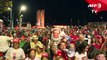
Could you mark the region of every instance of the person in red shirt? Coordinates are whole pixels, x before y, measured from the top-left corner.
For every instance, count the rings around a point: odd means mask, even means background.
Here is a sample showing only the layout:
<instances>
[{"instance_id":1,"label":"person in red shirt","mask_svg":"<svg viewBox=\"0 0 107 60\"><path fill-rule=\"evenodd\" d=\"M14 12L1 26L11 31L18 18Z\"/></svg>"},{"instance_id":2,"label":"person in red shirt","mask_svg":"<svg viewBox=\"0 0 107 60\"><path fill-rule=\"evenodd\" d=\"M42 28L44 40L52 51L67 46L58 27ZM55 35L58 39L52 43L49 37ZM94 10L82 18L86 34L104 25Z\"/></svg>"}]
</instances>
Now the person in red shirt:
<instances>
[{"instance_id":1,"label":"person in red shirt","mask_svg":"<svg viewBox=\"0 0 107 60\"><path fill-rule=\"evenodd\" d=\"M94 46L94 47L100 50L102 45L104 41L103 37L99 35L96 37L96 43L92 45Z\"/></svg>"},{"instance_id":2,"label":"person in red shirt","mask_svg":"<svg viewBox=\"0 0 107 60\"><path fill-rule=\"evenodd\" d=\"M79 40L79 36L78 36L76 31L74 31L72 35L70 35L71 40L70 43L72 43L77 44L75 43Z\"/></svg>"},{"instance_id":3,"label":"person in red shirt","mask_svg":"<svg viewBox=\"0 0 107 60\"><path fill-rule=\"evenodd\" d=\"M56 45L53 45L52 44L51 49L50 56L51 54L50 59L53 60L57 58L55 57L61 56L61 49L60 51Z\"/></svg>"},{"instance_id":4,"label":"person in red shirt","mask_svg":"<svg viewBox=\"0 0 107 60\"><path fill-rule=\"evenodd\" d=\"M59 45L59 49L61 50L61 56L65 59L63 60L68 60L68 56L66 51L64 50L67 49L67 46L65 42L61 42Z\"/></svg>"}]
</instances>

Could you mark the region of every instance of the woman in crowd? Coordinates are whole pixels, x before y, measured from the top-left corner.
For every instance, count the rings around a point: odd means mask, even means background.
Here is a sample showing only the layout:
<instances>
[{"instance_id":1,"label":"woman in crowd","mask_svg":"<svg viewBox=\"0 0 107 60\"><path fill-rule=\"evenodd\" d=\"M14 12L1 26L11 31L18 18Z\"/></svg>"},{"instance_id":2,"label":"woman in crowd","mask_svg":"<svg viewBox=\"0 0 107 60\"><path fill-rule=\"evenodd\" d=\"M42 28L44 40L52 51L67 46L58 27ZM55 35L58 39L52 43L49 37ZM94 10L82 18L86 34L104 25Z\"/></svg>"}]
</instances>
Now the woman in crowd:
<instances>
[{"instance_id":1,"label":"woman in crowd","mask_svg":"<svg viewBox=\"0 0 107 60\"><path fill-rule=\"evenodd\" d=\"M61 51L61 56L65 59L63 60L68 60L68 57L67 52L69 52L65 50L67 50L67 46L66 42L60 42L59 47L59 48Z\"/></svg>"},{"instance_id":2,"label":"woman in crowd","mask_svg":"<svg viewBox=\"0 0 107 60\"><path fill-rule=\"evenodd\" d=\"M41 59L42 58L43 50L43 45L39 44L38 45L36 48L36 57Z\"/></svg>"},{"instance_id":3,"label":"woman in crowd","mask_svg":"<svg viewBox=\"0 0 107 60\"><path fill-rule=\"evenodd\" d=\"M30 49L29 54L27 58L24 60L41 60L41 59L36 57L36 55L35 57L36 53L35 49Z\"/></svg>"},{"instance_id":4,"label":"woman in crowd","mask_svg":"<svg viewBox=\"0 0 107 60\"><path fill-rule=\"evenodd\" d=\"M102 45L104 41L103 37L101 36L103 35L97 35L99 36L95 37L96 39L96 43L92 45L94 46L94 47L100 50Z\"/></svg>"}]
</instances>

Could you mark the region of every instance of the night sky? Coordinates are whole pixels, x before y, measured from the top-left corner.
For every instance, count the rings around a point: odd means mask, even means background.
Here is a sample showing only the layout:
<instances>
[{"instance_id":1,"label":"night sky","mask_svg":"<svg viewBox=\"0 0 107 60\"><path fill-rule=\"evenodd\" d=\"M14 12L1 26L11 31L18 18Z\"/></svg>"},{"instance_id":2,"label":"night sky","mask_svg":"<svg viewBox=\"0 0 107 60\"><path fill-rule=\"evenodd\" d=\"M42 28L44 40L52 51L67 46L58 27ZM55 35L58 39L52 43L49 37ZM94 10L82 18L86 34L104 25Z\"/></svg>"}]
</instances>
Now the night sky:
<instances>
[{"instance_id":1,"label":"night sky","mask_svg":"<svg viewBox=\"0 0 107 60\"><path fill-rule=\"evenodd\" d=\"M45 24L52 24L50 25L55 24L68 24L66 25L73 24L78 24L78 19L80 23L81 24L85 24L90 21L95 21L93 22L98 21L106 21L107 19L107 12L101 12L97 14L93 13L92 15L91 9L87 7L89 5L83 0L13 0L13 6L14 4L13 11L15 19L13 20L17 19L18 16L17 16L19 12L20 8L21 5L23 4L27 6L27 9L24 13L23 11L24 16L23 18L23 22L29 22L27 21L31 22L31 24L35 25L36 21L36 13L38 9L45 9ZM102 17L103 17L103 19L99 18Z\"/></svg>"}]
</instances>

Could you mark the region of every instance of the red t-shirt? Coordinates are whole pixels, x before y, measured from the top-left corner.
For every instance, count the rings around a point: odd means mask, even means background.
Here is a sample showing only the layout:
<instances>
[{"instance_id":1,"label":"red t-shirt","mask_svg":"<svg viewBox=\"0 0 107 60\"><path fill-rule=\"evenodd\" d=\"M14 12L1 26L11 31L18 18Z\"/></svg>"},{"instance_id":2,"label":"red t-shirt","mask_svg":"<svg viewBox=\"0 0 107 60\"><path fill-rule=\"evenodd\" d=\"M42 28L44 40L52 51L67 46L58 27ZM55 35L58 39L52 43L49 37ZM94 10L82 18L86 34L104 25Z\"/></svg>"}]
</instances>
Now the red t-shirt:
<instances>
[{"instance_id":1,"label":"red t-shirt","mask_svg":"<svg viewBox=\"0 0 107 60\"><path fill-rule=\"evenodd\" d=\"M57 57L57 56L61 56L65 59L63 60L68 60L68 56L67 56L66 52L59 50L57 50L57 54L54 55L53 59Z\"/></svg>"},{"instance_id":2,"label":"red t-shirt","mask_svg":"<svg viewBox=\"0 0 107 60\"><path fill-rule=\"evenodd\" d=\"M102 44L96 44L96 42L93 46L98 49L101 49Z\"/></svg>"}]
</instances>

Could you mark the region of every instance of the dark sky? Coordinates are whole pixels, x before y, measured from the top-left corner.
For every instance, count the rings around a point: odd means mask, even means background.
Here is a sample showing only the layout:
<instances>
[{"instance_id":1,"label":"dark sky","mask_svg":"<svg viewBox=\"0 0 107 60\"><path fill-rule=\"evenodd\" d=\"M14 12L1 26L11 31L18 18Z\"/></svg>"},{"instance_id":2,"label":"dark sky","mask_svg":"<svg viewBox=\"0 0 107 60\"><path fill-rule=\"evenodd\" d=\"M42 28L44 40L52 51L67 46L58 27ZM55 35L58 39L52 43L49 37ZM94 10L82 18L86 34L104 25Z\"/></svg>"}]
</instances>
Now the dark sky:
<instances>
[{"instance_id":1,"label":"dark sky","mask_svg":"<svg viewBox=\"0 0 107 60\"><path fill-rule=\"evenodd\" d=\"M48 24L71 24L71 20L72 20L72 24L77 24L79 19L80 24L84 24L90 21L101 21L100 17L102 16L105 21L106 21L105 19L107 18L106 15L107 17L107 12L101 12L97 14L93 13L95 14L92 14L90 9L87 7L89 5L83 0L13 0L14 7L13 7L15 18L16 19L19 12L19 11L21 4L23 4L27 6L27 10L24 12L23 13L24 15L23 20L24 22L28 22L28 21L32 23L33 24L37 23L36 22L36 13L38 9L45 9L45 23Z\"/></svg>"}]
</instances>

